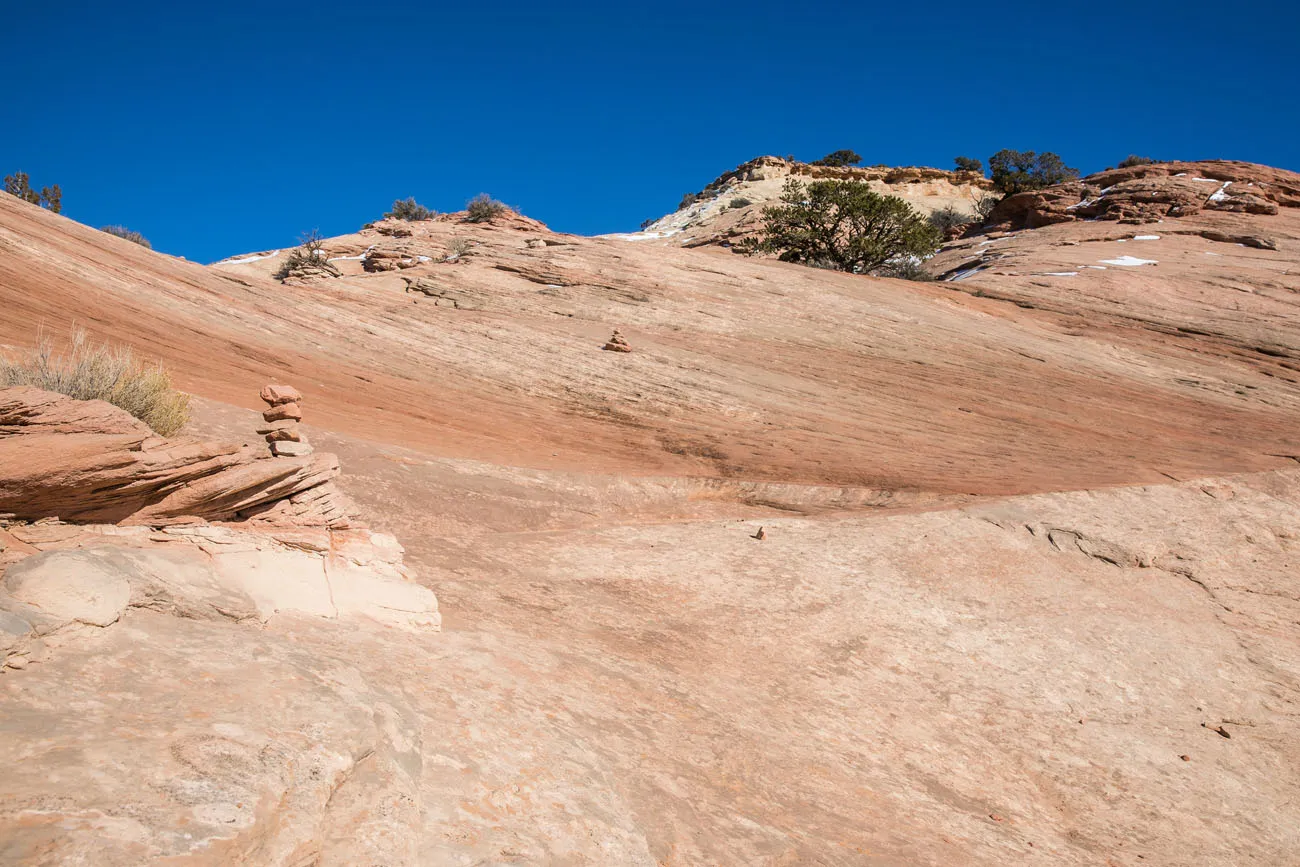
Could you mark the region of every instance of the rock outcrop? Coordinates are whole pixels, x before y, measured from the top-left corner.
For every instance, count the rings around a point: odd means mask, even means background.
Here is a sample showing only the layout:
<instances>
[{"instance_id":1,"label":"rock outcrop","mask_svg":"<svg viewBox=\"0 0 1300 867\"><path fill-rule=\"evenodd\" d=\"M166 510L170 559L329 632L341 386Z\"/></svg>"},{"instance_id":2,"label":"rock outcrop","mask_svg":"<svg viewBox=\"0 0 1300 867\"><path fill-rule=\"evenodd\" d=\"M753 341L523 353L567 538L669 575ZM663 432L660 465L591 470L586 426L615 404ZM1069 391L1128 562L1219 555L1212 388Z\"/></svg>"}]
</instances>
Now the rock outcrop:
<instances>
[{"instance_id":1,"label":"rock outcrop","mask_svg":"<svg viewBox=\"0 0 1300 867\"><path fill-rule=\"evenodd\" d=\"M1138 223L1190 216L1205 210L1275 216L1281 207L1300 207L1300 174L1249 163L1217 160L1213 161L1160 163L1110 170L1052 187L1011 195L999 202L990 215L987 226L1005 229L1034 228L1057 223L1096 219Z\"/></svg>"},{"instance_id":2,"label":"rock outcrop","mask_svg":"<svg viewBox=\"0 0 1300 867\"><path fill-rule=\"evenodd\" d=\"M257 453L242 444L193 437L161 438L126 412L101 401L83 401L29 387L0 389L0 513L31 521L54 517L72 521L158 525L202 519L212 521L257 520L261 522L345 528L358 525L354 508L331 483L340 471L336 456L327 454L273 457ZM283 402L276 409L297 405Z\"/></svg>"}]
</instances>

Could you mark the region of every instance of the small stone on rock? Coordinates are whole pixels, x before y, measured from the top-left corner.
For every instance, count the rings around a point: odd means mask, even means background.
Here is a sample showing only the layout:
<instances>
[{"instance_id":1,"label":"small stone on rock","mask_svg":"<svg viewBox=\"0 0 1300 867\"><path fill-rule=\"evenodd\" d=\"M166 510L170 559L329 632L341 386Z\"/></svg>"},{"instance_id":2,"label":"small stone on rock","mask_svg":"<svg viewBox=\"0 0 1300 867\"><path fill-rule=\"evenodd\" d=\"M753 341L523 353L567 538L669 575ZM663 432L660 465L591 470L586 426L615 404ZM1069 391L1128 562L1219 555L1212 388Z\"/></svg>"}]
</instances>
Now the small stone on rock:
<instances>
[{"instance_id":1,"label":"small stone on rock","mask_svg":"<svg viewBox=\"0 0 1300 867\"><path fill-rule=\"evenodd\" d=\"M294 420L301 420L302 416L301 410L297 404L293 402L279 404L272 407L263 413L264 421L271 422L289 419Z\"/></svg>"},{"instance_id":2,"label":"small stone on rock","mask_svg":"<svg viewBox=\"0 0 1300 867\"><path fill-rule=\"evenodd\" d=\"M261 399L273 406L302 401L302 396L299 391L291 386L286 385L268 384L260 392Z\"/></svg>"}]
</instances>

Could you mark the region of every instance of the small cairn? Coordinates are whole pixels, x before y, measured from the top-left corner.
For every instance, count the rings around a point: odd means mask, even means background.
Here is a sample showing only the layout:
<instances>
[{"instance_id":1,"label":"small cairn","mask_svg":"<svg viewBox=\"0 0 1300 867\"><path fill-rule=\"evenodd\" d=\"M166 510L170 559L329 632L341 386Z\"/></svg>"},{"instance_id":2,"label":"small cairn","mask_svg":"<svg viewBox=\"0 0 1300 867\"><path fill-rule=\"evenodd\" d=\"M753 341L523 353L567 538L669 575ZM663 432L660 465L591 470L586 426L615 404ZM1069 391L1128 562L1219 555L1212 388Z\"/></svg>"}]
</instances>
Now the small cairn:
<instances>
[{"instance_id":1,"label":"small cairn","mask_svg":"<svg viewBox=\"0 0 1300 867\"><path fill-rule=\"evenodd\" d=\"M767 535L764 527L760 526L759 530L751 537L761 541L766 539Z\"/></svg>"},{"instance_id":2,"label":"small cairn","mask_svg":"<svg viewBox=\"0 0 1300 867\"><path fill-rule=\"evenodd\" d=\"M610 339L602 348L607 351L622 352L631 352L631 347L618 329L615 329Z\"/></svg>"},{"instance_id":3,"label":"small cairn","mask_svg":"<svg viewBox=\"0 0 1300 867\"><path fill-rule=\"evenodd\" d=\"M299 404L303 397L295 388L285 385L270 384L261 389L260 396L270 406L263 414L265 425L257 430L269 444L272 455L298 457L310 455L314 451L307 439L298 428L302 415Z\"/></svg>"}]
</instances>

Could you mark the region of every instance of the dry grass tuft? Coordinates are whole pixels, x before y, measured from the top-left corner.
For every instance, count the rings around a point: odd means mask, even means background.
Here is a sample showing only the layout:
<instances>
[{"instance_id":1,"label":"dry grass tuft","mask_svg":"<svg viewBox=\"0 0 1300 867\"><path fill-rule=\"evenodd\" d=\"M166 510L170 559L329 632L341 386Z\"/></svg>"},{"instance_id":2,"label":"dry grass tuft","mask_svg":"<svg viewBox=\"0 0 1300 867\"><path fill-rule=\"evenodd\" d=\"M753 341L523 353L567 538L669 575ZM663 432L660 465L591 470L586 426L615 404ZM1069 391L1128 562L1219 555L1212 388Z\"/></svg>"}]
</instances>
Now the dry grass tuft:
<instances>
[{"instance_id":1,"label":"dry grass tuft","mask_svg":"<svg viewBox=\"0 0 1300 867\"><path fill-rule=\"evenodd\" d=\"M190 417L189 396L174 389L170 376L160 364L147 364L126 347L89 343L84 330L74 329L67 353L56 352L51 339L46 334L40 337L37 348L20 358L0 358L0 386L30 386L63 394L78 400L104 400L128 412L162 436L170 436L182 428Z\"/></svg>"}]
</instances>

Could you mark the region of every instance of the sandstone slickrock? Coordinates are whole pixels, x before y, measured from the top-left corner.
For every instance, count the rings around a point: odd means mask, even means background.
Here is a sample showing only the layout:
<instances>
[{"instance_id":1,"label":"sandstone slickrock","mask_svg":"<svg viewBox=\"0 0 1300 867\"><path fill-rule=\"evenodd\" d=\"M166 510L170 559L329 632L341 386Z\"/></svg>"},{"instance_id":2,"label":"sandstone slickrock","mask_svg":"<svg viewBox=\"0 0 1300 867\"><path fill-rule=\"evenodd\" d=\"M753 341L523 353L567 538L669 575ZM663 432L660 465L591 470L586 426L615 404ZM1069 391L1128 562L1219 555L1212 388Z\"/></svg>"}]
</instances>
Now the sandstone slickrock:
<instances>
[{"instance_id":1,"label":"sandstone slickrock","mask_svg":"<svg viewBox=\"0 0 1300 867\"><path fill-rule=\"evenodd\" d=\"M337 507L312 508L302 514L332 514L334 521L350 525L357 519L345 499L330 483L340 472L336 456L327 454L273 459L257 454L241 444L185 437L163 440L123 411L103 402L85 402L27 387L0 389L0 511L30 520L56 516L65 520L138 523L160 523L194 517L212 520L233 520L318 488L316 498L338 501Z\"/></svg>"}]
</instances>

